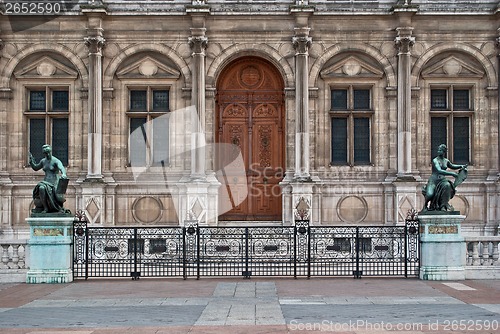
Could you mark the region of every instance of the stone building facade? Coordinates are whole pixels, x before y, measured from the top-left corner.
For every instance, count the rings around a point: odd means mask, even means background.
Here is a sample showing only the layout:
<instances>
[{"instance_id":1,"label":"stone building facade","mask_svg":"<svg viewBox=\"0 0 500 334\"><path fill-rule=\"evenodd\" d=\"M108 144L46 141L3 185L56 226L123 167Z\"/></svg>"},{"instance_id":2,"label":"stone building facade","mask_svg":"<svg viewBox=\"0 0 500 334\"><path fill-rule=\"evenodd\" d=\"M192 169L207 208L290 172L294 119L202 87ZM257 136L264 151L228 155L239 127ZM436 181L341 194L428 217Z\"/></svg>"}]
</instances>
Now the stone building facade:
<instances>
[{"instance_id":1,"label":"stone building facade","mask_svg":"<svg viewBox=\"0 0 500 334\"><path fill-rule=\"evenodd\" d=\"M451 203L466 216L464 232L497 235L500 221L498 44L500 21L500 1L381 0L219 1L94 0L66 2L58 16L16 15L5 8L0 20L0 146L4 152L0 164L0 227L4 236L26 236L25 220L32 207L32 188L42 176L28 166L29 151L39 158L42 143L53 144L54 154L66 164L69 179L66 208L86 211L90 224L107 226L138 225L184 225L195 220L200 224L293 224L295 218L308 218L313 225L402 224L409 208L419 210L423 204L421 189L431 172L430 162L439 143L447 143L450 161L469 164L469 177ZM241 150L238 161L229 151L236 146Z\"/></svg>"}]
</instances>

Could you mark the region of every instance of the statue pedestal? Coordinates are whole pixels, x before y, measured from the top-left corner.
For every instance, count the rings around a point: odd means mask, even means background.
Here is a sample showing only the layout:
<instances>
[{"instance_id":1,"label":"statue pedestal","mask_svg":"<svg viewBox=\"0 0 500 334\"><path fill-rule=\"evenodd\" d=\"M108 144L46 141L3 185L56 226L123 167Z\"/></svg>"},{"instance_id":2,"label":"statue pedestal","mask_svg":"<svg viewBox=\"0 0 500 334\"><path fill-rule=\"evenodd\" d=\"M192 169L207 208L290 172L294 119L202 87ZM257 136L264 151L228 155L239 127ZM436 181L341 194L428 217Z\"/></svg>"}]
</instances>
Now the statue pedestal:
<instances>
[{"instance_id":1,"label":"statue pedestal","mask_svg":"<svg viewBox=\"0 0 500 334\"><path fill-rule=\"evenodd\" d=\"M427 280L465 280L466 251L466 246L464 238L461 233L461 224L466 217L461 215L435 214L434 216L431 211L429 214L422 214L418 216L420 228L420 244L421 250L420 275L420 279Z\"/></svg>"},{"instance_id":2,"label":"statue pedestal","mask_svg":"<svg viewBox=\"0 0 500 334\"><path fill-rule=\"evenodd\" d=\"M30 255L29 259L30 267L26 279L26 283L68 283L73 281L72 266L72 252L73 224L74 219L72 216L68 217L47 217L32 217L25 219L30 226L30 238L28 243L30 248Z\"/></svg>"}]
</instances>

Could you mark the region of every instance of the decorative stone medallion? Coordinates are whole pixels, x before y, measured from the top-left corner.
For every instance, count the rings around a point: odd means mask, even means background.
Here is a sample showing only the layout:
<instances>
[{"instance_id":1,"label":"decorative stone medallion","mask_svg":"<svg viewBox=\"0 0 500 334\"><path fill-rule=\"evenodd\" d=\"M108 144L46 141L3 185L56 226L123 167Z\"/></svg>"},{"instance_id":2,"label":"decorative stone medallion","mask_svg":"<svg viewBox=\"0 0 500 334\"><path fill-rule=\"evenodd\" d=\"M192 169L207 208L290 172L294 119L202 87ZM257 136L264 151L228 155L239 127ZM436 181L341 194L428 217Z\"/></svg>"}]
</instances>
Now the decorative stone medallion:
<instances>
[{"instance_id":1,"label":"decorative stone medallion","mask_svg":"<svg viewBox=\"0 0 500 334\"><path fill-rule=\"evenodd\" d=\"M56 70L56 67L52 64L47 62L43 62L39 64L37 68L37 73L41 76L45 77L49 77L55 74Z\"/></svg>"}]
</instances>

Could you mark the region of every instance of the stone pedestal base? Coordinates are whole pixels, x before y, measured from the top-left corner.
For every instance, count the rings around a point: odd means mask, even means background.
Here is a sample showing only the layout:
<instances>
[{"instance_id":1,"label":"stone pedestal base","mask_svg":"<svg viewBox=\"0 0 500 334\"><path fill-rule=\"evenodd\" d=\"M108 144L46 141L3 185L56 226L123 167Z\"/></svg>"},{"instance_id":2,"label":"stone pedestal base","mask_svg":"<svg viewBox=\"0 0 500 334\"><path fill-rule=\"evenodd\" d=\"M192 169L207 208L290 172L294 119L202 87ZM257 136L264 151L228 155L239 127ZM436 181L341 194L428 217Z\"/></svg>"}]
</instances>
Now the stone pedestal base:
<instances>
[{"instance_id":1,"label":"stone pedestal base","mask_svg":"<svg viewBox=\"0 0 500 334\"><path fill-rule=\"evenodd\" d=\"M30 248L30 269L27 274L26 279L26 283L68 283L73 280L72 269L72 258L71 247L73 235L73 222L74 218L72 216L64 217L32 217L25 219L30 226L30 238L28 243Z\"/></svg>"},{"instance_id":2,"label":"stone pedestal base","mask_svg":"<svg viewBox=\"0 0 500 334\"><path fill-rule=\"evenodd\" d=\"M56 270L49 269L45 270L29 270L26 276L26 283L32 284L45 283L50 283L48 284L57 283L68 283L73 281L73 275L72 270Z\"/></svg>"},{"instance_id":3,"label":"stone pedestal base","mask_svg":"<svg viewBox=\"0 0 500 334\"><path fill-rule=\"evenodd\" d=\"M465 217L460 215L429 215L419 215L421 250L420 278L424 280L465 280L466 245L463 237L461 233L461 224Z\"/></svg>"},{"instance_id":4,"label":"stone pedestal base","mask_svg":"<svg viewBox=\"0 0 500 334\"><path fill-rule=\"evenodd\" d=\"M419 277L423 280L465 280L465 269L462 267L445 267L441 266L433 267L427 266L425 267L421 267Z\"/></svg>"}]
</instances>

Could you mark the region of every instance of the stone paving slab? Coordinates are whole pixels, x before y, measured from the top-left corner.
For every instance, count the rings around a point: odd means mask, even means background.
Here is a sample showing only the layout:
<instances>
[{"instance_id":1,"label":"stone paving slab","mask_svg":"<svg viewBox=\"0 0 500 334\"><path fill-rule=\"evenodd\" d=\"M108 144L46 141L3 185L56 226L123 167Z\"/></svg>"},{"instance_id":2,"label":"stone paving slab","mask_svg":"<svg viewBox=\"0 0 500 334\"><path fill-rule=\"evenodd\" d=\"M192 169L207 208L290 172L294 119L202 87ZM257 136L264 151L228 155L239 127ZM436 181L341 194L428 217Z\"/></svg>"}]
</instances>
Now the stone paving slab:
<instances>
[{"instance_id":1,"label":"stone paving slab","mask_svg":"<svg viewBox=\"0 0 500 334\"><path fill-rule=\"evenodd\" d=\"M347 333L473 333L500 333L500 328L486 330L484 326L462 331L457 326L453 332L450 325L465 321L481 325L500 321L500 285L495 281L463 281L450 284L443 282L429 282L412 279L295 279L235 279L211 279L191 280L167 279L130 281L120 280L92 280L63 285L33 285L21 284L0 288L0 334L110 334L215 333L219 334L248 333L298 334L324 332ZM402 331L397 330L396 325L409 327ZM21 298L14 302L8 298L16 298L17 293ZM382 325L389 324L391 328Z\"/></svg>"}]
</instances>

